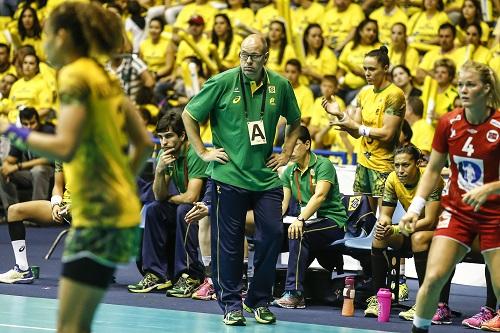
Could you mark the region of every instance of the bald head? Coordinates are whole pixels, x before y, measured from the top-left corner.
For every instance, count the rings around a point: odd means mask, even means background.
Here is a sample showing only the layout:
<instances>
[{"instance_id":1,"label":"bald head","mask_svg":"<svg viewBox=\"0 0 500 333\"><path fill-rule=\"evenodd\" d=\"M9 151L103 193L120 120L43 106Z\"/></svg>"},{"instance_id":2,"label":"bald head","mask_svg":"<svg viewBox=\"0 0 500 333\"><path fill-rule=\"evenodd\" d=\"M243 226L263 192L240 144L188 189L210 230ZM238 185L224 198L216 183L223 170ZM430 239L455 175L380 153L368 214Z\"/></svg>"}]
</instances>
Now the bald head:
<instances>
[{"instance_id":1,"label":"bald head","mask_svg":"<svg viewBox=\"0 0 500 333\"><path fill-rule=\"evenodd\" d=\"M268 50L267 43L264 37L260 34L252 34L245 38L241 44L240 59L240 66L244 74L250 79L255 81L259 81L262 77L264 64L265 64L268 58Z\"/></svg>"}]
</instances>

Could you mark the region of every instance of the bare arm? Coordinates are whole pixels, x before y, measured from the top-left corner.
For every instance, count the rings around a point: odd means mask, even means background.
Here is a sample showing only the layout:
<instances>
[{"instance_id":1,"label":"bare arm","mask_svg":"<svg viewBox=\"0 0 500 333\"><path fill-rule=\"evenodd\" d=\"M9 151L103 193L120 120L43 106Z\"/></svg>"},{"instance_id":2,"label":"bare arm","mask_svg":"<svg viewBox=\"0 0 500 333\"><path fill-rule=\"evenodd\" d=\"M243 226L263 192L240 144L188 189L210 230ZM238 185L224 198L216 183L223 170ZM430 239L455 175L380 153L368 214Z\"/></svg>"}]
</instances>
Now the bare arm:
<instances>
[{"instance_id":1,"label":"bare arm","mask_svg":"<svg viewBox=\"0 0 500 333\"><path fill-rule=\"evenodd\" d=\"M20 163L21 167L21 170L31 169L32 168L39 165L49 165L50 163L50 161L48 159L44 158L37 158L28 161L22 162Z\"/></svg>"},{"instance_id":2,"label":"bare arm","mask_svg":"<svg viewBox=\"0 0 500 333\"><path fill-rule=\"evenodd\" d=\"M52 196L63 196L65 183L64 173L62 172L56 172L54 175L54 185L52 191Z\"/></svg>"},{"instance_id":3,"label":"bare arm","mask_svg":"<svg viewBox=\"0 0 500 333\"><path fill-rule=\"evenodd\" d=\"M285 141L282 147L282 151L279 155L273 154L269 159L266 164L266 166L271 168L276 171L280 166L286 165L290 158L299 135L300 127L300 119L295 122L291 124L287 125L286 132Z\"/></svg>"},{"instance_id":4,"label":"bare arm","mask_svg":"<svg viewBox=\"0 0 500 333\"><path fill-rule=\"evenodd\" d=\"M438 220L439 214L441 210L440 201L427 201L425 207L425 215L423 219L418 220L414 231L431 231L435 229Z\"/></svg>"},{"instance_id":5,"label":"bare arm","mask_svg":"<svg viewBox=\"0 0 500 333\"><path fill-rule=\"evenodd\" d=\"M169 202L176 204L192 204L196 201L199 200L204 181L204 179L190 179L188 185L186 192L181 194L175 195L169 198Z\"/></svg>"}]
</instances>

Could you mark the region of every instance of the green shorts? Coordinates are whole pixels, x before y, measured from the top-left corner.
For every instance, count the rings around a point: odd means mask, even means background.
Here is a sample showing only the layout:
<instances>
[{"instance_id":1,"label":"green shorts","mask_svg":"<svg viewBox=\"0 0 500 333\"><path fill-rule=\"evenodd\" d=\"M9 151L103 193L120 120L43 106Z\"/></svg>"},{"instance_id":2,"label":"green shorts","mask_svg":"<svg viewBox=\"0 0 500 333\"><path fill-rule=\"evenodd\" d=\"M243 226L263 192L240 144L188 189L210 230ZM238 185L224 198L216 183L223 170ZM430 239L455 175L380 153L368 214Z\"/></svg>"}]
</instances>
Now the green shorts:
<instances>
[{"instance_id":1,"label":"green shorts","mask_svg":"<svg viewBox=\"0 0 500 333\"><path fill-rule=\"evenodd\" d=\"M71 228L66 239L62 260L63 263L69 262L83 258L89 258L105 266L115 267L119 264L127 264L138 255L140 240L140 232L138 227L133 227L129 228Z\"/></svg>"},{"instance_id":2,"label":"green shorts","mask_svg":"<svg viewBox=\"0 0 500 333\"><path fill-rule=\"evenodd\" d=\"M353 189L354 193L360 193L368 195L375 197L381 197L383 194L385 186L385 182L390 173L381 172L370 169L358 164L356 171Z\"/></svg>"}]
</instances>

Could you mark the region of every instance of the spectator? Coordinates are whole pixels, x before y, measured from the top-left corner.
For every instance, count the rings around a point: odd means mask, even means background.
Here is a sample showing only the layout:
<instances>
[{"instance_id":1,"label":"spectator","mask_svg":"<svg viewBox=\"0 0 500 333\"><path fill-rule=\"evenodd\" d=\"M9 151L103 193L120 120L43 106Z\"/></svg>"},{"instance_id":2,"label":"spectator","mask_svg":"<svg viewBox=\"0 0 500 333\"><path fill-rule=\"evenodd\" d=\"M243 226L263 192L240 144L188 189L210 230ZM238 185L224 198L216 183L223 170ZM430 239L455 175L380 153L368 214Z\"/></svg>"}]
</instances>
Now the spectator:
<instances>
[{"instance_id":1,"label":"spectator","mask_svg":"<svg viewBox=\"0 0 500 333\"><path fill-rule=\"evenodd\" d=\"M161 17L151 18L148 27L148 37L140 43L139 54L140 58L145 62L154 79L157 80L171 73L174 63L168 60L169 49L170 40L162 34L164 27L164 23Z\"/></svg>"},{"instance_id":2,"label":"spectator","mask_svg":"<svg viewBox=\"0 0 500 333\"><path fill-rule=\"evenodd\" d=\"M184 30L188 30L189 23L190 19L194 16L200 16L204 22L203 29L209 31L213 26L213 20L215 15L218 11L206 0L195 0L195 1L184 6L178 15L175 22L174 27L183 29Z\"/></svg>"},{"instance_id":3,"label":"spectator","mask_svg":"<svg viewBox=\"0 0 500 333\"><path fill-rule=\"evenodd\" d=\"M481 63L486 64L490 62L493 57L493 55L489 49L481 44L480 38L482 29L480 23L470 23L466 28L466 39L465 46L461 47L457 51L458 56L456 62L457 67L460 68L466 61L471 60Z\"/></svg>"},{"instance_id":4,"label":"spectator","mask_svg":"<svg viewBox=\"0 0 500 333\"><path fill-rule=\"evenodd\" d=\"M294 91L295 96L301 112L301 119L303 124L308 125L311 119L311 115L310 111L314 101L313 93L309 87L300 83L299 79L302 72L302 67L300 62L296 59L291 59L287 61L285 68L285 76L290 82Z\"/></svg>"},{"instance_id":5,"label":"spectator","mask_svg":"<svg viewBox=\"0 0 500 333\"><path fill-rule=\"evenodd\" d=\"M241 42L241 38L235 34L229 18L226 14L219 13L214 16L214 26L212 30L211 43L216 46L217 58L221 61L216 61L219 71L221 72L237 66L239 61L238 53Z\"/></svg>"},{"instance_id":6,"label":"spectator","mask_svg":"<svg viewBox=\"0 0 500 333\"><path fill-rule=\"evenodd\" d=\"M397 86L402 89L404 93L406 98L413 96L418 97L422 95L422 91L413 85L413 78L411 74L409 69L404 65L398 65L393 67L391 71L392 82Z\"/></svg>"},{"instance_id":7,"label":"spectator","mask_svg":"<svg viewBox=\"0 0 500 333\"><path fill-rule=\"evenodd\" d=\"M287 44L287 40L286 31L284 22L280 20L273 20L269 25L269 30L267 34L267 43L269 46L269 58L267 62L267 68L277 72L284 75L286 62L292 58L296 58L295 52L292 45Z\"/></svg>"},{"instance_id":8,"label":"spectator","mask_svg":"<svg viewBox=\"0 0 500 333\"><path fill-rule=\"evenodd\" d=\"M409 43L420 52L426 52L433 49L433 45L439 45L438 32L441 25L449 22L448 16L444 11L444 5L443 0L424 0L422 3L422 9L411 16L408 23L408 29Z\"/></svg>"},{"instance_id":9,"label":"spectator","mask_svg":"<svg viewBox=\"0 0 500 333\"><path fill-rule=\"evenodd\" d=\"M406 28L408 22L408 18L406 14L399 6L396 0L383 0L383 6L375 10L370 14L370 18L377 21L379 29L379 33L380 41L384 44L389 45L391 42L391 36L393 33L393 28L395 24L401 25Z\"/></svg>"},{"instance_id":10,"label":"spectator","mask_svg":"<svg viewBox=\"0 0 500 333\"><path fill-rule=\"evenodd\" d=\"M419 97L411 96L407 98L405 119L407 120L411 127L414 134L412 138L411 143L415 146L421 151L423 159L427 162L430 155L432 142L434 135L435 130L433 126L425 121L423 117L423 112L424 106L422 101Z\"/></svg>"},{"instance_id":11,"label":"spectator","mask_svg":"<svg viewBox=\"0 0 500 333\"><path fill-rule=\"evenodd\" d=\"M2 77L8 74L12 74L17 75L15 67L11 64L10 57L10 47L8 44L0 43L0 81Z\"/></svg>"},{"instance_id":12,"label":"spectator","mask_svg":"<svg viewBox=\"0 0 500 333\"><path fill-rule=\"evenodd\" d=\"M391 42L389 46L389 56L392 66L403 65L408 68L413 76L416 74L417 69L419 61L419 56L418 51L408 44L408 41L406 31L406 26L401 23L395 23L391 29Z\"/></svg>"},{"instance_id":13,"label":"spectator","mask_svg":"<svg viewBox=\"0 0 500 333\"><path fill-rule=\"evenodd\" d=\"M13 74L5 74L0 81L0 113L4 118L5 116L10 123L16 123L17 121L18 114L17 110L11 113L12 107L12 102L8 97L10 93L11 88L16 81L17 81L17 77Z\"/></svg>"},{"instance_id":14,"label":"spectator","mask_svg":"<svg viewBox=\"0 0 500 333\"><path fill-rule=\"evenodd\" d=\"M235 34L242 36L247 36L249 32L255 30L251 26L253 25L255 18L254 12L249 7L249 0L228 0L226 1L228 8L221 11L221 12L227 15L229 18ZM261 11L259 9L258 13Z\"/></svg>"},{"instance_id":15,"label":"spectator","mask_svg":"<svg viewBox=\"0 0 500 333\"><path fill-rule=\"evenodd\" d=\"M458 20L457 29L457 39L461 45L465 45L467 42L467 32L466 30L469 25L473 23L480 25L480 31L479 38L480 42L483 46L487 44L490 34L490 29L487 23L483 21L483 17L482 13L481 4L478 0L465 0L463 3L460 16Z\"/></svg>"}]
</instances>

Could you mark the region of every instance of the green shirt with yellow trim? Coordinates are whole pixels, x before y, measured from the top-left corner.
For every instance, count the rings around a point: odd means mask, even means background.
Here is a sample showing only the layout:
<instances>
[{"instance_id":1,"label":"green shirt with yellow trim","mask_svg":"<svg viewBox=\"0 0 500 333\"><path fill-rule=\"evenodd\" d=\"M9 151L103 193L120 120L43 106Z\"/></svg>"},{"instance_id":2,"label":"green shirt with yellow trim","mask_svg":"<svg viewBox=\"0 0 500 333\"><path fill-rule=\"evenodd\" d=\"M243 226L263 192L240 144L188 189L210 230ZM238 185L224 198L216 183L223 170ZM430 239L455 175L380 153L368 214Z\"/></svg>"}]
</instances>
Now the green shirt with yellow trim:
<instances>
[{"instance_id":1,"label":"green shirt with yellow trim","mask_svg":"<svg viewBox=\"0 0 500 333\"><path fill-rule=\"evenodd\" d=\"M383 119L385 114L394 115L403 119L405 114L406 106L404 92L392 83L381 90L375 90L372 85L366 87L358 94L357 105L361 110L362 124L368 127L375 128L383 128ZM391 142L385 142L367 137L361 137L360 150L358 157L358 163L367 168L380 172L389 172L393 170L393 151L398 143L399 137L399 130Z\"/></svg>"},{"instance_id":2,"label":"green shirt with yellow trim","mask_svg":"<svg viewBox=\"0 0 500 333\"><path fill-rule=\"evenodd\" d=\"M340 227L344 227L347 221L347 214L341 198L338 181L335 169L331 162L326 158L315 154L311 152L309 164L307 170L301 172L296 162L288 166L282 175L283 186L287 188L291 189L293 197L297 200L302 207L305 207L313 195L315 191L316 184L320 181L326 181L332 184L325 200L321 205L317 212L317 217L325 217L331 219Z\"/></svg>"},{"instance_id":3,"label":"green shirt with yellow trim","mask_svg":"<svg viewBox=\"0 0 500 333\"><path fill-rule=\"evenodd\" d=\"M179 155L173 163L165 168L165 172L170 176L177 188L177 189L181 194L186 192L189 180L194 179L205 179L208 177L206 173L208 167L208 163L204 161L198 156L193 148L186 142L181 148ZM163 151L161 149L158 157L159 159Z\"/></svg>"},{"instance_id":4,"label":"green shirt with yellow trim","mask_svg":"<svg viewBox=\"0 0 500 333\"><path fill-rule=\"evenodd\" d=\"M229 161L225 164L214 162L213 167L212 178L217 181L252 191L262 191L280 187L281 182L276 172L266 166L266 161L271 155L278 121L280 116L284 116L289 124L299 121L301 114L291 84L283 77L274 71L266 70L262 84L251 89L256 84L245 77L238 67L219 74L209 79L204 85L200 93L193 97L184 110L197 122L202 123L209 117L212 131L213 143L216 148L223 148L229 157ZM264 88L266 97L262 119L267 143L253 146L250 143L247 121L260 121L260 117ZM244 103L239 76L243 75L246 102L248 109L248 119L246 119Z\"/></svg>"},{"instance_id":5,"label":"green shirt with yellow trim","mask_svg":"<svg viewBox=\"0 0 500 333\"><path fill-rule=\"evenodd\" d=\"M383 197L383 205L388 206L396 207L398 200L406 211L407 210L416 194L417 186L424 172L425 168L419 168L418 181L412 185L404 185L397 176L396 172L394 171L390 173L386 181ZM427 199L428 202L436 201L440 201L441 193L445 184L441 177L439 182Z\"/></svg>"}]
</instances>

